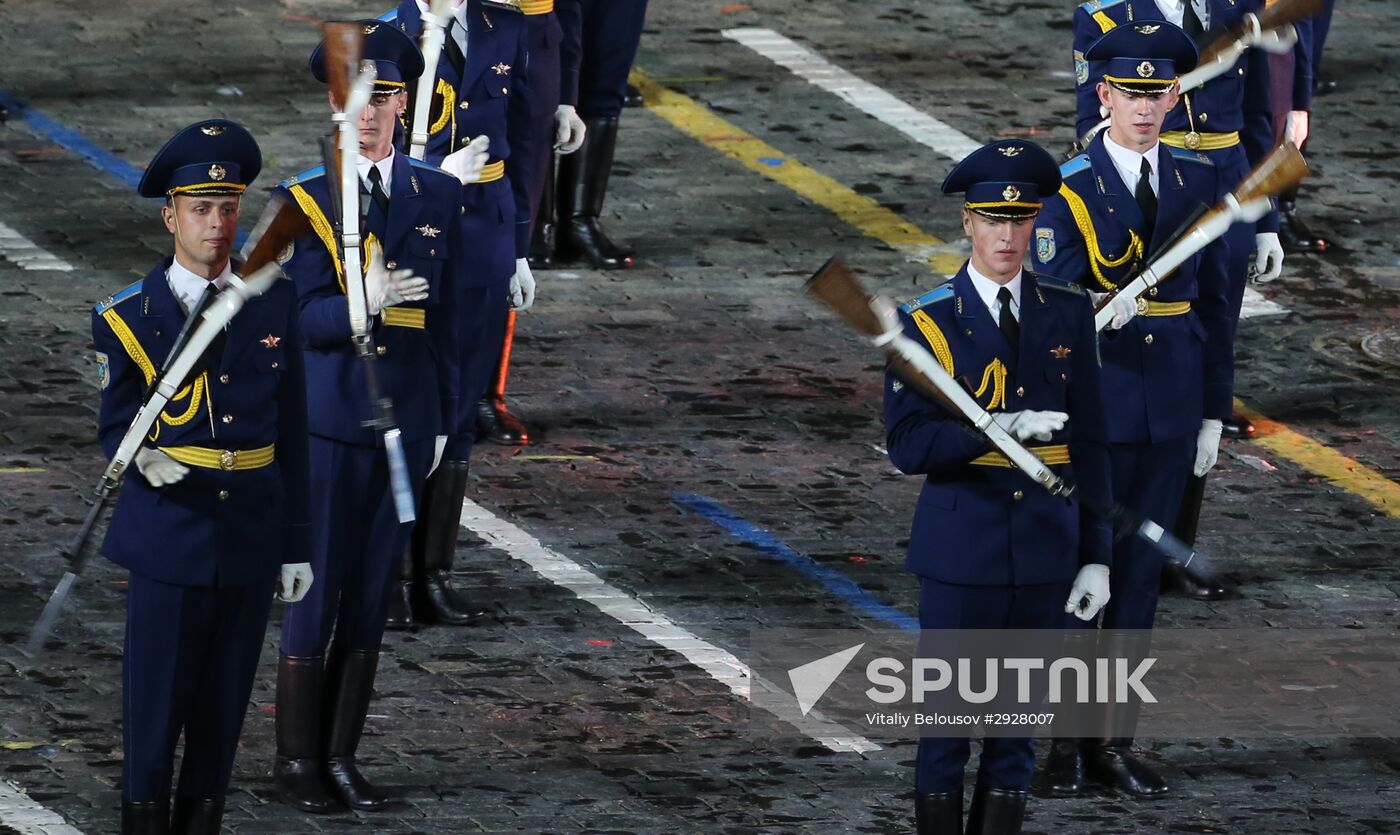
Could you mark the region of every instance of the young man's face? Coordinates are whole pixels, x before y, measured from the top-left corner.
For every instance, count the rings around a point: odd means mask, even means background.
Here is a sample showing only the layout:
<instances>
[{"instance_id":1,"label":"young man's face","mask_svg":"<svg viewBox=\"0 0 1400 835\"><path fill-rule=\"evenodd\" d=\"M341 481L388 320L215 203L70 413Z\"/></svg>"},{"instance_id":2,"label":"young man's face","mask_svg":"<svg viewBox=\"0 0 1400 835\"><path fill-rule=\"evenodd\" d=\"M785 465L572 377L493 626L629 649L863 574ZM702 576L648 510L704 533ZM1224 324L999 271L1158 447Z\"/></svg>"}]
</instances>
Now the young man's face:
<instances>
[{"instance_id":1,"label":"young man's face","mask_svg":"<svg viewBox=\"0 0 1400 835\"><path fill-rule=\"evenodd\" d=\"M167 230L174 234L176 254L182 265L194 272L202 272L208 279L216 276L230 257L240 215L241 197L234 195L208 196L176 195L161 210Z\"/></svg>"},{"instance_id":2,"label":"young man's face","mask_svg":"<svg viewBox=\"0 0 1400 835\"><path fill-rule=\"evenodd\" d=\"M1178 88L1174 86L1165 93L1151 95L1126 92L1105 82L1100 82L1096 88L1102 105L1108 110L1110 120L1109 135L1118 145L1137 151L1145 151L1157 143L1166 116L1175 106L1179 98Z\"/></svg>"},{"instance_id":3,"label":"young man's face","mask_svg":"<svg viewBox=\"0 0 1400 835\"><path fill-rule=\"evenodd\" d=\"M389 155L392 150L395 126L406 107L406 92L401 91L393 93L373 93L369 103L360 113L357 123L361 153L372 160L379 160ZM332 99L332 107L336 106Z\"/></svg>"},{"instance_id":4,"label":"young man's face","mask_svg":"<svg viewBox=\"0 0 1400 835\"><path fill-rule=\"evenodd\" d=\"M972 265L985 276L1001 283L1012 280L1021 268L1027 253L1034 226L1034 217L1011 219L993 219L964 208L963 213L964 231L972 241Z\"/></svg>"}]
</instances>

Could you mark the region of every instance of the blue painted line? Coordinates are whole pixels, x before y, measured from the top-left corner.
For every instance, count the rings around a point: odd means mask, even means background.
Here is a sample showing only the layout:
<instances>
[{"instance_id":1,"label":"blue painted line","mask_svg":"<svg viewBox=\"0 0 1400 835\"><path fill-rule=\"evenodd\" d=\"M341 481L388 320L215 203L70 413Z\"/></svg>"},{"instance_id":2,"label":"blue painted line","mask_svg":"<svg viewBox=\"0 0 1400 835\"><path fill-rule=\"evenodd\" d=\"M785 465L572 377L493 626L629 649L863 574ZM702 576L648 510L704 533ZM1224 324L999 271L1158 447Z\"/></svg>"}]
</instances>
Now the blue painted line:
<instances>
[{"instance_id":1,"label":"blue painted line","mask_svg":"<svg viewBox=\"0 0 1400 835\"><path fill-rule=\"evenodd\" d=\"M675 491L671 496L678 504L711 521L738 539L763 551L771 557L795 569L806 576L820 583L830 592L865 614L907 631L918 631L918 619L883 602L875 595L836 570L821 564L794 549L765 530L735 515L722 505L702 495Z\"/></svg>"},{"instance_id":2,"label":"blue painted line","mask_svg":"<svg viewBox=\"0 0 1400 835\"><path fill-rule=\"evenodd\" d=\"M139 168L107 151L72 129L16 98L7 91L0 89L0 101L9 109L11 119L20 118L32 129L57 145L77 154L98 170L110 175L134 189L138 187L144 172ZM237 234L234 248L241 249L247 238L247 232L240 229Z\"/></svg>"},{"instance_id":3,"label":"blue painted line","mask_svg":"<svg viewBox=\"0 0 1400 835\"><path fill-rule=\"evenodd\" d=\"M8 107L12 118L21 118L33 129L56 144L81 156L96 168L135 188L139 184L143 171L98 146L80 134L36 109L30 107L4 90L0 90L0 101Z\"/></svg>"}]
</instances>

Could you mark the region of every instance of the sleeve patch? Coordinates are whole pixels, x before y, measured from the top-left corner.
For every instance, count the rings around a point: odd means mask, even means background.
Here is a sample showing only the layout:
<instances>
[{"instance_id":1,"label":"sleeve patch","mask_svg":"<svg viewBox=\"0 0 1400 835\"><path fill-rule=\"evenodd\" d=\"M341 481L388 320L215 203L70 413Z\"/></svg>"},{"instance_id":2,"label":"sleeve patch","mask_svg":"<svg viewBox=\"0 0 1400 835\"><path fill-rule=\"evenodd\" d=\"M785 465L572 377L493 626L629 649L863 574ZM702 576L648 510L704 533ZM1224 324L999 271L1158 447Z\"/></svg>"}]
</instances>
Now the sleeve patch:
<instances>
[{"instance_id":1,"label":"sleeve patch","mask_svg":"<svg viewBox=\"0 0 1400 835\"><path fill-rule=\"evenodd\" d=\"M1036 236L1036 257L1042 264L1046 264L1055 258L1056 251L1055 230L1050 228L1037 228L1035 232Z\"/></svg>"},{"instance_id":2,"label":"sleeve patch","mask_svg":"<svg viewBox=\"0 0 1400 835\"><path fill-rule=\"evenodd\" d=\"M98 381L100 389L105 390L110 385L110 365L109 356L103 352L96 352L97 367L98 373Z\"/></svg>"},{"instance_id":3,"label":"sleeve patch","mask_svg":"<svg viewBox=\"0 0 1400 835\"><path fill-rule=\"evenodd\" d=\"M1088 63L1084 56L1083 52L1079 50L1073 50L1076 84L1083 85L1088 81L1089 75Z\"/></svg>"}]
</instances>

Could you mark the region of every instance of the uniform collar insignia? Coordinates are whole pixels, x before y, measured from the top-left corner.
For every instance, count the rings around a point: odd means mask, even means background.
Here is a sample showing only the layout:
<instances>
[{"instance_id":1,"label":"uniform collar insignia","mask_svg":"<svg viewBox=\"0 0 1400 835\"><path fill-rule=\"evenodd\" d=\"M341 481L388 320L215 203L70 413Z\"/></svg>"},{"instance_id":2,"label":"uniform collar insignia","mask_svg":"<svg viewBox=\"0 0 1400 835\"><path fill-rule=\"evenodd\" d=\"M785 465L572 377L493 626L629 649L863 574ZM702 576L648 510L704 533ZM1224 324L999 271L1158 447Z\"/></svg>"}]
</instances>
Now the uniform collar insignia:
<instances>
[{"instance_id":1,"label":"uniform collar insignia","mask_svg":"<svg viewBox=\"0 0 1400 835\"><path fill-rule=\"evenodd\" d=\"M415 175L411 175L410 180L411 186L416 194L420 192L419 183Z\"/></svg>"},{"instance_id":2,"label":"uniform collar insignia","mask_svg":"<svg viewBox=\"0 0 1400 835\"><path fill-rule=\"evenodd\" d=\"M1053 348L1051 350L1052 355L1057 359L1065 359L1072 353L1072 349L1066 346L1061 345Z\"/></svg>"},{"instance_id":3,"label":"uniform collar insignia","mask_svg":"<svg viewBox=\"0 0 1400 835\"><path fill-rule=\"evenodd\" d=\"M415 228L423 237L435 238L440 234L440 230L429 225L426 224Z\"/></svg>"},{"instance_id":4,"label":"uniform collar insignia","mask_svg":"<svg viewBox=\"0 0 1400 835\"><path fill-rule=\"evenodd\" d=\"M268 348L273 348L277 347L281 340L281 337L270 334L269 335L260 340L261 344Z\"/></svg>"}]
</instances>

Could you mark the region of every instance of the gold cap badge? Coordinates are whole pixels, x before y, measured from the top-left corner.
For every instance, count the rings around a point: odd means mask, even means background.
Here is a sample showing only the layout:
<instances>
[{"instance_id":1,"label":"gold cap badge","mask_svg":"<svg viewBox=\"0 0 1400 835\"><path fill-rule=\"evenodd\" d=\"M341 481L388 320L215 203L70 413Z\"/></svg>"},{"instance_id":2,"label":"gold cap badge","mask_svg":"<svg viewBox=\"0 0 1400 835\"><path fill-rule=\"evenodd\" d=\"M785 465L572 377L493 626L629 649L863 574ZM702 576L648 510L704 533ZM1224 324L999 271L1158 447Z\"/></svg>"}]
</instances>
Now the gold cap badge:
<instances>
[{"instance_id":1,"label":"gold cap badge","mask_svg":"<svg viewBox=\"0 0 1400 835\"><path fill-rule=\"evenodd\" d=\"M1008 158L1018 156L1024 148L1017 146L1009 146L1007 147L1002 147L998 149L1002 154Z\"/></svg>"},{"instance_id":2,"label":"gold cap badge","mask_svg":"<svg viewBox=\"0 0 1400 835\"><path fill-rule=\"evenodd\" d=\"M1153 64L1147 61L1143 61L1136 69L1138 74L1143 78L1151 78L1155 72L1155 68Z\"/></svg>"},{"instance_id":3,"label":"gold cap badge","mask_svg":"<svg viewBox=\"0 0 1400 835\"><path fill-rule=\"evenodd\" d=\"M211 137L221 135L226 132L226 127L219 125L209 125L201 127L201 132L206 135Z\"/></svg>"},{"instance_id":4,"label":"gold cap badge","mask_svg":"<svg viewBox=\"0 0 1400 835\"><path fill-rule=\"evenodd\" d=\"M215 181L222 181L225 177L227 173L225 168L214 163L208 170L208 174L211 179Z\"/></svg>"},{"instance_id":5,"label":"gold cap badge","mask_svg":"<svg viewBox=\"0 0 1400 835\"><path fill-rule=\"evenodd\" d=\"M1013 185L1008 185L1003 192L1003 198L1007 201L1015 201L1019 199L1021 195L1020 189Z\"/></svg>"}]
</instances>

